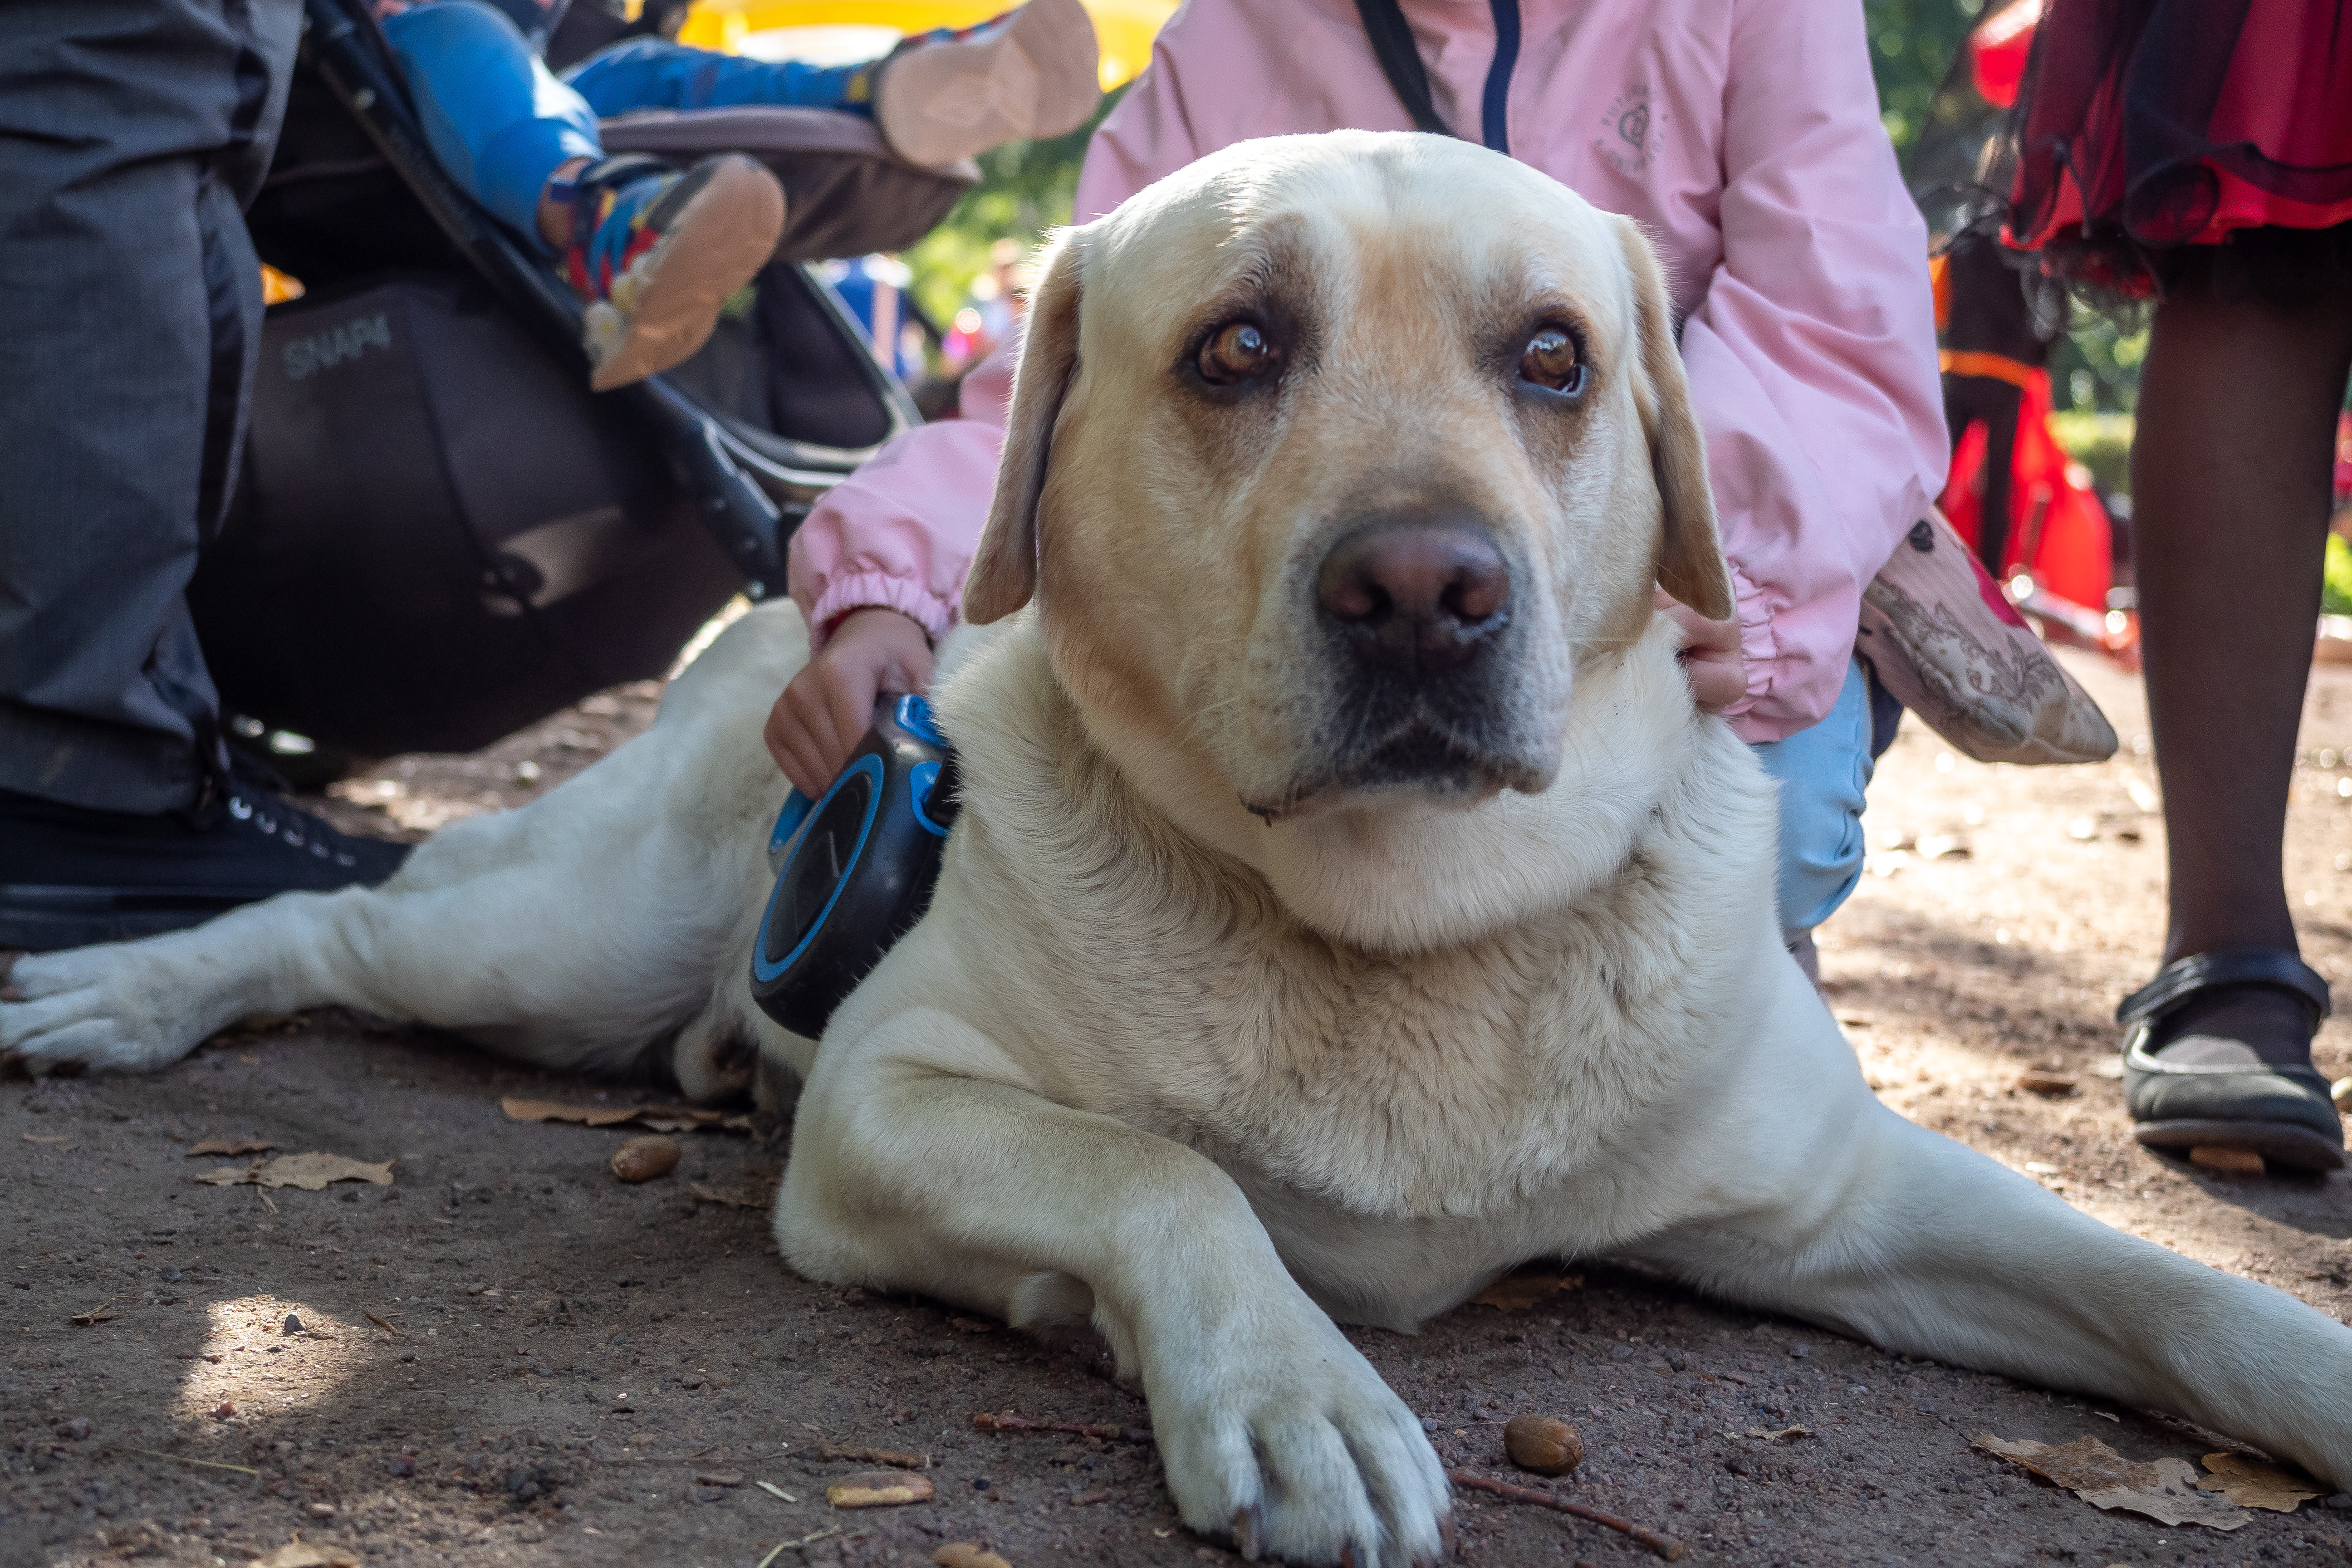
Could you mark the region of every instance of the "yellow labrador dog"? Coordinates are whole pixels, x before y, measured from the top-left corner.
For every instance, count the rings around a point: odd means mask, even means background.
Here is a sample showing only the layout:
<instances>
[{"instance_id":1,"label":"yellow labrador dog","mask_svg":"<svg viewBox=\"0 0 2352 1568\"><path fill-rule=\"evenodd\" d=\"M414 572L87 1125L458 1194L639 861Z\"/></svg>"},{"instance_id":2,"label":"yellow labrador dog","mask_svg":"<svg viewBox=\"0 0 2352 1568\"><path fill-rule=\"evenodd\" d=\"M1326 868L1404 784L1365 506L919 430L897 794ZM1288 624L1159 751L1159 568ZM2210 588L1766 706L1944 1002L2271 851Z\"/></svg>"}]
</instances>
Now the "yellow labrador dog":
<instances>
[{"instance_id":1,"label":"yellow labrador dog","mask_svg":"<svg viewBox=\"0 0 2352 1568\"><path fill-rule=\"evenodd\" d=\"M1694 710L1653 585L1717 616L1730 600L1659 268L1639 232L1510 160L1435 136L1346 134L1246 143L1209 158L1060 240L1035 296L994 509L938 705L962 761L963 804L932 910L841 1009L820 1048L768 1026L746 996L768 822L782 794L758 740L764 708L806 652L790 606L756 610L677 682L652 732L527 810L446 829L380 891L281 898L185 934L18 962L0 1042L26 1062L157 1066L237 1015L340 1002L454 1027L541 1062L615 1063L660 1040L691 1091L741 1081L752 1041L806 1080L774 1226L791 1264L812 1277L919 1291L1024 1323L1090 1321L1147 1392L1173 1497L1192 1526L1298 1563L1427 1563L1445 1539L1449 1490L1423 1430L1333 1321L1414 1328L1525 1258L1612 1255L1905 1351L2182 1414L2352 1485L2352 1331L2296 1300L2095 1224L2028 1181L1885 1110L1776 933L1771 789L1727 727Z\"/></svg>"}]
</instances>

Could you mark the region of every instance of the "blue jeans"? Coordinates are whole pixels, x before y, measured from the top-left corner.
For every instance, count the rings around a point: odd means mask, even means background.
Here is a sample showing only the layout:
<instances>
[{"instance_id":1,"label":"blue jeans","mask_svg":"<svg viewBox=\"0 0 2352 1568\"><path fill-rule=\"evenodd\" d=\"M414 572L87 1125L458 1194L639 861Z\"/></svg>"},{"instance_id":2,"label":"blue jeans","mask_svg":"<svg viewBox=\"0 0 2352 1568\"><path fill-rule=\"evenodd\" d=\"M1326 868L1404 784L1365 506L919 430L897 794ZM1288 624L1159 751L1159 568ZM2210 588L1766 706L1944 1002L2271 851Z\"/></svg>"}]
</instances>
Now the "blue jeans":
<instances>
[{"instance_id":1,"label":"blue jeans","mask_svg":"<svg viewBox=\"0 0 2352 1568\"><path fill-rule=\"evenodd\" d=\"M433 0L384 19L383 29L415 97L428 142L441 168L502 222L541 247L537 217L541 194L554 170L571 159L603 157L597 120L639 110L683 110L756 105L834 109L865 113L872 64L837 67L755 61L646 38L625 42L589 58L559 81L502 11L467 0Z\"/></svg>"},{"instance_id":2,"label":"blue jeans","mask_svg":"<svg viewBox=\"0 0 2352 1568\"><path fill-rule=\"evenodd\" d=\"M1855 661L1832 710L1821 721L1781 741L1754 744L1751 750L1780 786L1780 863L1777 895L1784 942L1793 943L1833 914L1857 886L1866 852L1861 821L1876 754L1893 739L1893 724L1877 712L1871 684L1860 662Z\"/></svg>"},{"instance_id":3,"label":"blue jeans","mask_svg":"<svg viewBox=\"0 0 2352 1568\"><path fill-rule=\"evenodd\" d=\"M638 38L614 45L574 67L563 79L603 118L648 109L688 110L767 106L829 109L870 114L870 87L875 62L822 67L799 61L769 62L693 48L656 38Z\"/></svg>"}]
</instances>

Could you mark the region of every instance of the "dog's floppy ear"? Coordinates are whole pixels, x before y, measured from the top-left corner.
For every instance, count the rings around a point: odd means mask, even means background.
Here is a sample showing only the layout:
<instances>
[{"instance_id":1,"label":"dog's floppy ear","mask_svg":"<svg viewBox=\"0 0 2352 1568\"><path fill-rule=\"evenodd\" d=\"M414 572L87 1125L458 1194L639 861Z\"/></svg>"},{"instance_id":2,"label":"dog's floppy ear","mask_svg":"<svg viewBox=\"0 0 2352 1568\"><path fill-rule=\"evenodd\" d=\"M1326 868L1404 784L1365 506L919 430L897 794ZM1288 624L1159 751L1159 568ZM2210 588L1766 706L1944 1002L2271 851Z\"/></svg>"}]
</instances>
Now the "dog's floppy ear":
<instances>
[{"instance_id":1,"label":"dog's floppy ear","mask_svg":"<svg viewBox=\"0 0 2352 1568\"><path fill-rule=\"evenodd\" d=\"M1633 374L1634 394L1662 500L1663 537L1657 568L1658 584L1677 600L1712 620L1730 619L1736 611L1728 572L1720 548L1702 437L1688 398L1685 376L1673 331L1671 301L1662 268L1645 237L1633 221L1619 216L1614 222L1634 291L1639 361Z\"/></svg>"},{"instance_id":2,"label":"dog's floppy ear","mask_svg":"<svg viewBox=\"0 0 2352 1568\"><path fill-rule=\"evenodd\" d=\"M1076 369L1082 255L1078 234L1066 230L1054 242L1029 304L993 500L963 593L961 616L968 624L986 625L1019 610L1035 594L1038 566L1038 511L1048 468L1053 430Z\"/></svg>"}]
</instances>

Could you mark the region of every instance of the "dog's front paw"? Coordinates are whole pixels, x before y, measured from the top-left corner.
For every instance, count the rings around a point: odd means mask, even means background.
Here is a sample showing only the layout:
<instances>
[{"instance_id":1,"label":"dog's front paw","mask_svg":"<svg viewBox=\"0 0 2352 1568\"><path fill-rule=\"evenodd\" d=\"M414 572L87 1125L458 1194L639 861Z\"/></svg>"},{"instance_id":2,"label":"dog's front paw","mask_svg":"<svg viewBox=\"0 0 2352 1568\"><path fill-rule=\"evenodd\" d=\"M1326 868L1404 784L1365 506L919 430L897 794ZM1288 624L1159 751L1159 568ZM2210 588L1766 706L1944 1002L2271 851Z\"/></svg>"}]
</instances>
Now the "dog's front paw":
<instances>
[{"instance_id":1,"label":"dog's front paw","mask_svg":"<svg viewBox=\"0 0 2352 1568\"><path fill-rule=\"evenodd\" d=\"M118 1071L148 1071L184 1057L198 1039L165 1017L153 986L141 984L142 966L128 944L111 944L48 954L0 954L0 1060L11 1061L37 1075L69 1067Z\"/></svg>"},{"instance_id":2,"label":"dog's front paw","mask_svg":"<svg viewBox=\"0 0 2352 1568\"><path fill-rule=\"evenodd\" d=\"M1149 1380L1154 1428L1171 1491L1186 1524L1202 1533L1227 1539L1248 1559L1270 1557L1302 1564L1349 1563L1355 1568L1399 1568L1438 1562L1450 1531L1450 1494L1443 1468L1414 1415L1338 1330L1319 1318L1293 1334L1233 1336L1197 1362Z\"/></svg>"}]
</instances>

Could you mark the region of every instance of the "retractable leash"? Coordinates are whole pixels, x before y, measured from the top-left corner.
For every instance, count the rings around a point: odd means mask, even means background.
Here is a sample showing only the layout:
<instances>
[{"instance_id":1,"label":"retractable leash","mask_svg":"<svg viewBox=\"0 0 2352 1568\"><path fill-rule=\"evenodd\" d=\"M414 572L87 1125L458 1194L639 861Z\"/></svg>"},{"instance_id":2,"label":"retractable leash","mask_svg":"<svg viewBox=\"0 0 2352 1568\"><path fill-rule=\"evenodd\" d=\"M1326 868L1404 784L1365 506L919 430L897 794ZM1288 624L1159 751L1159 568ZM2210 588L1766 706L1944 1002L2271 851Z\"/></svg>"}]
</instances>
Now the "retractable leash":
<instances>
[{"instance_id":1,"label":"retractable leash","mask_svg":"<svg viewBox=\"0 0 2352 1568\"><path fill-rule=\"evenodd\" d=\"M836 1006L926 910L938 878L945 838L957 810L952 754L922 697L884 697L864 742L821 798L813 804L796 790L790 795L772 831L767 855L778 879L761 921L751 965L752 994L765 1012L783 1027L811 1038L820 1037Z\"/></svg>"}]
</instances>

